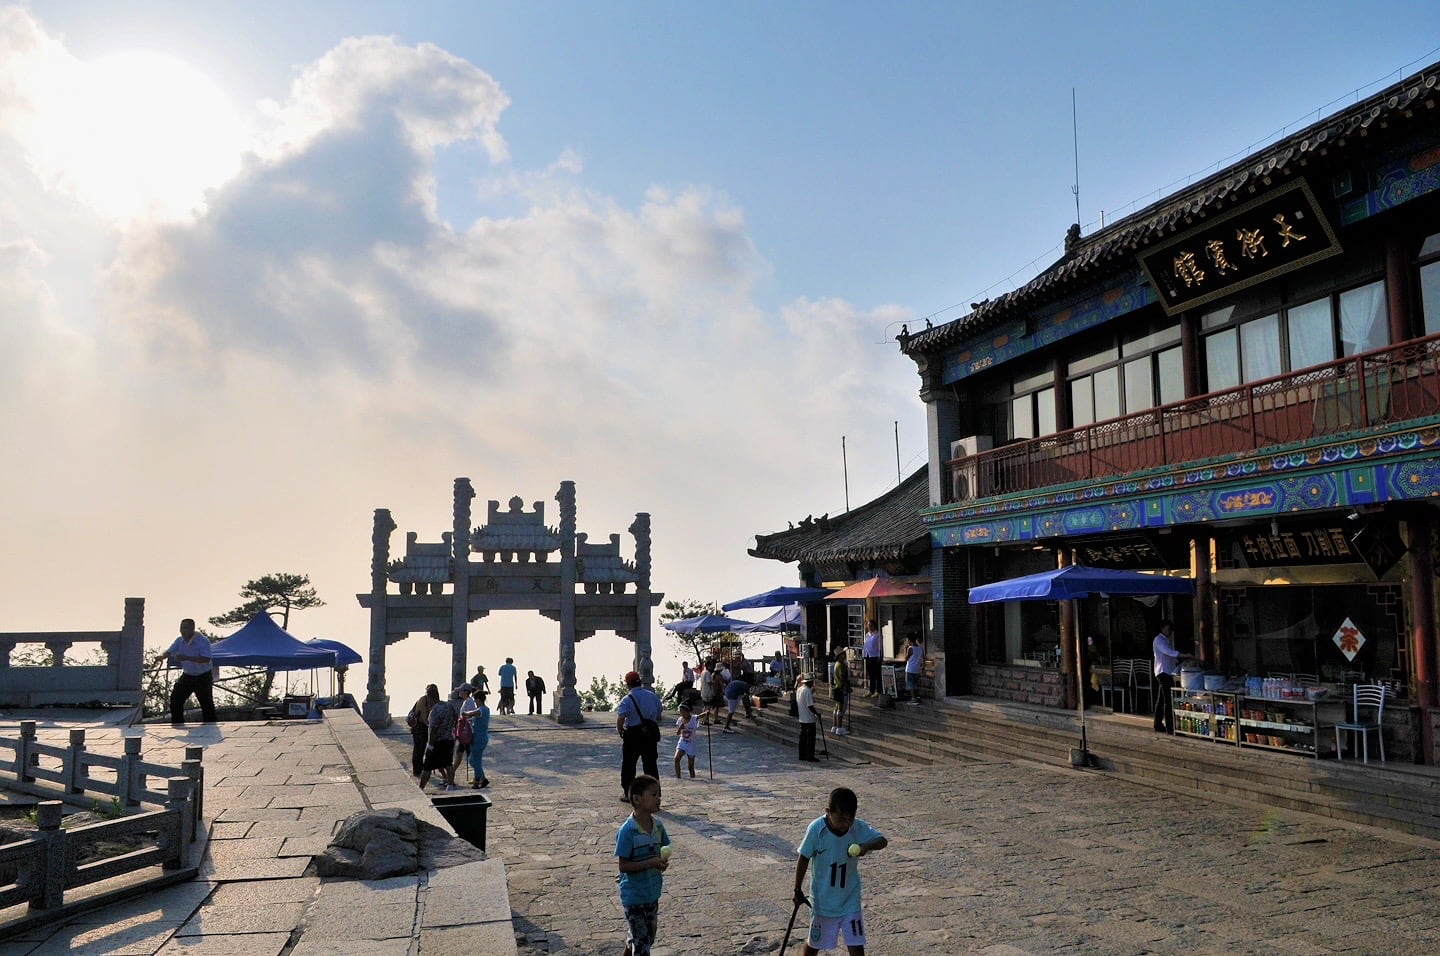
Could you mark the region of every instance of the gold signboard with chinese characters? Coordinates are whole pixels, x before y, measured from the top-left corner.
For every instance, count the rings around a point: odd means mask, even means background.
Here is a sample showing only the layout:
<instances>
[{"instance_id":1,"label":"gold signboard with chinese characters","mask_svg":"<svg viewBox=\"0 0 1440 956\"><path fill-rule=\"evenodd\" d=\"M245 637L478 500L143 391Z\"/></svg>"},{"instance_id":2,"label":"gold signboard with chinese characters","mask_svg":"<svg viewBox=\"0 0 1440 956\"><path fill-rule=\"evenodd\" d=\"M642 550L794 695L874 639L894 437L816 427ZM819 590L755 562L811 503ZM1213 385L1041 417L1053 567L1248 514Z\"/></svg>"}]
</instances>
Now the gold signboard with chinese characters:
<instances>
[{"instance_id":1,"label":"gold signboard with chinese characters","mask_svg":"<svg viewBox=\"0 0 1440 956\"><path fill-rule=\"evenodd\" d=\"M1139 260L1168 315L1199 306L1338 253L1342 248L1306 183L1302 180L1249 202L1218 219L1203 224L1142 255Z\"/></svg>"}]
</instances>

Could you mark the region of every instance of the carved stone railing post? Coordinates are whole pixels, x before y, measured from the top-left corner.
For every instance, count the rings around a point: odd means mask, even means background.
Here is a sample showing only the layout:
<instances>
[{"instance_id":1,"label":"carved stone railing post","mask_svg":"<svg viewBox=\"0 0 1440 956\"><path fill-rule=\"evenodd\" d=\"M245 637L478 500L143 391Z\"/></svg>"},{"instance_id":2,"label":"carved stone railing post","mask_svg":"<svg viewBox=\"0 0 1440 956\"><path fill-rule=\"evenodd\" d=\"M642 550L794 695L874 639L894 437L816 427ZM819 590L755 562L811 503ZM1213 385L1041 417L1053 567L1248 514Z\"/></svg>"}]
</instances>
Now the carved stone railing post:
<instances>
[{"instance_id":1,"label":"carved stone railing post","mask_svg":"<svg viewBox=\"0 0 1440 956\"><path fill-rule=\"evenodd\" d=\"M25 782L34 782L35 778L29 768L38 764L39 754L34 749L37 743L36 736L37 723L33 720L22 720L20 724L20 737L16 750L16 761L15 772L17 780Z\"/></svg>"},{"instance_id":2,"label":"carved stone railing post","mask_svg":"<svg viewBox=\"0 0 1440 956\"><path fill-rule=\"evenodd\" d=\"M576 512L575 485L573 481L563 481L555 497L560 506L560 549L561 572L560 595L560 657L555 698L555 717L559 724L580 724L583 720L580 697L576 690L575 649L576 635Z\"/></svg>"},{"instance_id":3,"label":"carved stone railing post","mask_svg":"<svg viewBox=\"0 0 1440 956\"><path fill-rule=\"evenodd\" d=\"M88 778L88 769L84 760L86 731L82 728L72 728L69 732L69 746L65 761L66 787L70 793L84 793L86 788L85 784Z\"/></svg>"},{"instance_id":4,"label":"carved stone railing post","mask_svg":"<svg viewBox=\"0 0 1440 956\"><path fill-rule=\"evenodd\" d=\"M62 905L65 879L65 833L60 829L63 807L61 801L42 801L37 808L37 838L43 843L39 872L32 875L36 884L28 906L33 910L43 910L57 909Z\"/></svg>"},{"instance_id":5,"label":"carved stone railing post","mask_svg":"<svg viewBox=\"0 0 1440 956\"><path fill-rule=\"evenodd\" d=\"M170 777L167 783L167 809L179 816L179 835L175 851L163 864L164 869L177 869L183 866L186 853L195 836L195 829L190 801L192 782L189 777Z\"/></svg>"},{"instance_id":6,"label":"carved stone railing post","mask_svg":"<svg viewBox=\"0 0 1440 956\"><path fill-rule=\"evenodd\" d=\"M143 786L138 777L138 766L141 761L142 740L138 737L128 737L124 739L124 751L121 761L121 765L117 773L117 783L120 790L119 799L123 807L137 807L140 803L137 795Z\"/></svg>"},{"instance_id":7,"label":"carved stone railing post","mask_svg":"<svg viewBox=\"0 0 1440 956\"><path fill-rule=\"evenodd\" d=\"M187 746L182 767L186 776L192 783L191 797L192 817L192 841L203 819L204 789L203 746Z\"/></svg>"}]
</instances>

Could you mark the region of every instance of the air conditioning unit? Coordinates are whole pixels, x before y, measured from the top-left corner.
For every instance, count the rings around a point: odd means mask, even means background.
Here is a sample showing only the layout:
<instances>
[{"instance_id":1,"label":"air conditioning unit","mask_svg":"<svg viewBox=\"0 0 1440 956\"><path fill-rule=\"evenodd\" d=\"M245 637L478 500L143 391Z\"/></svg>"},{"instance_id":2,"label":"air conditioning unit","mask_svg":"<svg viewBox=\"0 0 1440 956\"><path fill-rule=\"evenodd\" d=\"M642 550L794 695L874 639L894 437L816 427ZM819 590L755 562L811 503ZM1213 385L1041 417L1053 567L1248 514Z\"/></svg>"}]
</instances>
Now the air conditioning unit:
<instances>
[{"instance_id":1,"label":"air conditioning unit","mask_svg":"<svg viewBox=\"0 0 1440 956\"><path fill-rule=\"evenodd\" d=\"M952 488L952 500L956 502L968 501L984 496L987 492L983 485L975 456L981 452L990 450L994 445L990 436L977 435L962 438L951 443L951 459L964 459L951 467Z\"/></svg>"}]
</instances>

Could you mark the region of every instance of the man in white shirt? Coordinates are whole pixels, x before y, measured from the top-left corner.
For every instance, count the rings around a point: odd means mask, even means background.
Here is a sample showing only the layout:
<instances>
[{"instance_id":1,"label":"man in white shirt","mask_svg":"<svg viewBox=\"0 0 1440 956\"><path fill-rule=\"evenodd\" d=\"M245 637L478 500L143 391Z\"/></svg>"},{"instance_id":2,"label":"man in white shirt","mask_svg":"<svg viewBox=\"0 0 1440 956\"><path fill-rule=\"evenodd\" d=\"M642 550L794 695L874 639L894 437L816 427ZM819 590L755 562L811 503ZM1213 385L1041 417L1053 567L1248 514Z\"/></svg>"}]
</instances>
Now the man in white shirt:
<instances>
[{"instance_id":1,"label":"man in white shirt","mask_svg":"<svg viewBox=\"0 0 1440 956\"><path fill-rule=\"evenodd\" d=\"M1152 643L1154 673L1159 683L1154 702L1154 731L1173 735L1174 725L1172 692L1179 669L1180 653L1173 647L1173 626L1169 619L1161 622L1160 628Z\"/></svg>"},{"instance_id":2,"label":"man in white shirt","mask_svg":"<svg viewBox=\"0 0 1440 956\"><path fill-rule=\"evenodd\" d=\"M180 622L180 634L167 651L170 666L181 668L182 672L170 695L171 724L184 724L184 706L191 694L195 696L201 709L203 722L214 723L216 719L213 697L213 671L210 642L204 635L196 632L194 619L185 618Z\"/></svg>"},{"instance_id":3,"label":"man in white shirt","mask_svg":"<svg viewBox=\"0 0 1440 956\"><path fill-rule=\"evenodd\" d=\"M864 636L862 648L867 684L867 697L873 698L879 696L881 688L882 658L882 639L877 620L872 619L867 622L867 628Z\"/></svg>"},{"instance_id":4,"label":"man in white shirt","mask_svg":"<svg viewBox=\"0 0 1440 956\"><path fill-rule=\"evenodd\" d=\"M815 752L819 714L814 705L813 689L810 675L804 673L797 682L796 695L796 704L800 726L799 747L799 760L806 762L818 762Z\"/></svg>"}]
</instances>

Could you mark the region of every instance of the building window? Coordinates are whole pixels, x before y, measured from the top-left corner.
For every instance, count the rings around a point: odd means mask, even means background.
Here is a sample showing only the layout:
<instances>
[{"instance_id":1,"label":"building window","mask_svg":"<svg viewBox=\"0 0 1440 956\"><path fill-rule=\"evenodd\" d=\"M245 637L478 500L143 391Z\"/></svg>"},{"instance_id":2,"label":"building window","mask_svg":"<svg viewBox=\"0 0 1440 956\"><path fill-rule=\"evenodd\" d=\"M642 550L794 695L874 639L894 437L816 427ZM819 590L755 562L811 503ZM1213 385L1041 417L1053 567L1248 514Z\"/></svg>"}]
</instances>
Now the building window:
<instances>
[{"instance_id":1,"label":"building window","mask_svg":"<svg viewBox=\"0 0 1440 956\"><path fill-rule=\"evenodd\" d=\"M1078 427L1139 412L1184 399L1183 362L1181 356L1179 324L1173 323L1161 328L1149 328L1123 339L1117 347L1114 343L1071 362L1067 368L1071 399L1072 427Z\"/></svg>"},{"instance_id":2,"label":"building window","mask_svg":"<svg viewBox=\"0 0 1440 956\"><path fill-rule=\"evenodd\" d=\"M1342 357L1380 348L1387 344L1389 332L1384 280L1254 317L1237 318L1234 305L1201 316L1207 390L1214 392L1319 365Z\"/></svg>"},{"instance_id":3,"label":"building window","mask_svg":"<svg viewBox=\"0 0 1440 956\"><path fill-rule=\"evenodd\" d=\"M1440 233L1429 236L1422 245L1420 253L1421 265L1419 271L1421 291L1421 301L1426 335L1440 333Z\"/></svg>"},{"instance_id":4,"label":"building window","mask_svg":"<svg viewBox=\"0 0 1440 956\"><path fill-rule=\"evenodd\" d=\"M1010 419L1011 438L1015 440L1029 439L1054 434L1056 430L1056 411L1053 373L1048 370L1015 379L1012 384L1011 413Z\"/></svg>"}]
</instances>

